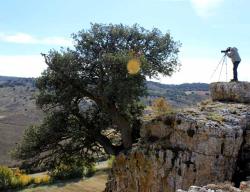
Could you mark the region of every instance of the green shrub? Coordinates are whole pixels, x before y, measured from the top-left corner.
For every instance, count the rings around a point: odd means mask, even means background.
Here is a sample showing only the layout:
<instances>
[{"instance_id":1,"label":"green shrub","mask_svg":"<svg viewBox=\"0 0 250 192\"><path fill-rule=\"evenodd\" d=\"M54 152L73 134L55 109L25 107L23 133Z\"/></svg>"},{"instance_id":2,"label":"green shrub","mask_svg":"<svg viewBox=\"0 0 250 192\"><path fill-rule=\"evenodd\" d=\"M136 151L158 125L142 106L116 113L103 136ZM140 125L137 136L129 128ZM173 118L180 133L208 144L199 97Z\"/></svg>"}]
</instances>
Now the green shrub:
<instances>
[{"instance_id":1,"label":"green shrub","mask_svg":"<svg viewBox=\"0 0 250 192\"><path fill-rule=\"evenodd\" d=\"M7 187L9 188L13 188L13 189L17 188L21 188L22 186L20 182L20 179L17 177L12 177L11 184L11 185Z\"/></svg>"},{"instance_id":2,"label":"green shrub","mask_svg":"<svg viewBox=\"0 0 250 192\"><path fill-rule=\"evenodd\" d=\"M96 171L96 167L94 165L90 165L85 167L84 168L83 174L85 177L89 177L93 176Z\"/></svg>"},{"instance_id":3,"label":"green shrub","mask_svg":"<svg viewBox=\"0 0 250 192\"><path fill-rule=\"evenodd\" d=\"M210 120L215 121L219 123L223 123L221 122L225 121L224 117L218 114L212 113L210 114L208 114L207 119Z\"/></svg>"},{"instance_id":4,"label":"green shrub","mask_svg":"<svg viewBox=\"0 0 250 192\"><path fill-rule=\"evenodd\" d=\"M81 165L77 165L73 164L67 165L62 163L54 169L51 173L51 177L55 180L64 180L76 178L81 178L85 176L88 177L92 176L94 173L96 171L94 166L92 165L85 166Z\"/></svg>"},{"instance_id":5,"label":"green shrub","mask_svg":"<svg viewBox=\"0 0 250 192\"><path fill-rule=\"evenodd\" d=\"M19 189L27 186L31 184L41 184L46 183L46 184L51 182L50 176L49 175L45 175L37 177L34 178L29 175L25 174L24 172L19 170L18 168L16 169L11 169L7 167L3 166L0 166L0 191L2 191L4 189L14 189L19 188Z\"/></svg>"},{"instance_id":6,"label":"green shrub","mask_svg":"<svg viewBox=\"0 0 250 192\"><path fill-rule=\"evenodd\" d=\"M76 166L72 165L66 165L61 163L61 164L54 169L51 173L52 178L56 180L64 180L74 178L79 178L83 177L83 168L81 167Z\"/></svg>"},{"instance_id":7,"label":"green shrub","mask_svg":"<svg viewBox=\"0 0 250 192\"><path fill-rule=\"evenodd\" d=\"M3 166L0 166L0 190L3 189L5 189L10 188L10 187L12 183L12 179L14 176L13 171L7 167Z\"/></svg>"},{"instance_id":8,"label":"green shrub","mask_svg":"<svg viewBox=\"0 0 250 192\"><path fill-rule=\"evenodd\" d=\"M107 164L108 162L108 167L111 168L115 159L115 156L113 154L111 157L110 155L110 159L109 157Z\"/></svg>"}]
</instances>

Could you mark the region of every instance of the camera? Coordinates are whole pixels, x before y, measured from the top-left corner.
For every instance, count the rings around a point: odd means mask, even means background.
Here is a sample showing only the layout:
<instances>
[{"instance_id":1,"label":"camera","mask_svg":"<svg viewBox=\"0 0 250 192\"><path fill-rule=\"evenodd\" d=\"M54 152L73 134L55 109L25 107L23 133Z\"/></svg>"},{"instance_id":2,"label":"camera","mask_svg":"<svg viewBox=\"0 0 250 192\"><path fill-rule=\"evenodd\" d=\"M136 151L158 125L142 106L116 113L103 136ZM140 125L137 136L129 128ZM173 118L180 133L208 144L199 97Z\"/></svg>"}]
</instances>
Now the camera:
<instances>
[{"instance_id":1,"label":"camera","mask_svg":"<svg viewBox=\"0 0 250 192\"><path fill-rule=\"evenodd\" d=\"M221 50L221 53L226 53L230 51L230 47L225 50Z\"/></svg>"}]
</instances>

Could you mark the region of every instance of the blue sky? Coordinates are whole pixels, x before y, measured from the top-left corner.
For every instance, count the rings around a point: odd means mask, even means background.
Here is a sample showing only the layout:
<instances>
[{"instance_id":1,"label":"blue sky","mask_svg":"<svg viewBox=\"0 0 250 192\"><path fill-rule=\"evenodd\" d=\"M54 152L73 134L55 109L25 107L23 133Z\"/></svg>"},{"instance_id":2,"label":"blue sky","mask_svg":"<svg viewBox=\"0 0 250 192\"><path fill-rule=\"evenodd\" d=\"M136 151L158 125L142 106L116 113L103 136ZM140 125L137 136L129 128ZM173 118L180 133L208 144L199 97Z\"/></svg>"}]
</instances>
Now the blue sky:
<instances>
[{"instance_id":1,"label":"blue sky","mask_svg":"<svg viewBox=\"0 0 250 192\"><path fill-rule=\"evenodd\" d=\"M0 75L18 76L27 77L38 77L46 66L40 54L48 52L50 48L60 49L60 47L72 46L71 34L82 29L88 29L90 26L90 22L107 23L121 23L129 25L137 23L146 28L150 29L154 27L158 28L163 32L170 31L175 40L179 40L182 44L180 56L180 61L182 65L180 72L176 73L170 78L163 77L158 80L163 83L206 82L217 81L219 72L215 74L215 78L209 79L222 56L220 50L232 46L236 46L239 50L242 60L239 69L239 80L250 81L250 55L249 51L250 37L250 14L249 10L250 4L250 0L157 0L102 0L45 0L41 1L27 0L0 1ZM228 72L230 77L232 71L232 64L228 59ZM221 80L226 80L224 70Z\"/></svg>"}]
</instances>

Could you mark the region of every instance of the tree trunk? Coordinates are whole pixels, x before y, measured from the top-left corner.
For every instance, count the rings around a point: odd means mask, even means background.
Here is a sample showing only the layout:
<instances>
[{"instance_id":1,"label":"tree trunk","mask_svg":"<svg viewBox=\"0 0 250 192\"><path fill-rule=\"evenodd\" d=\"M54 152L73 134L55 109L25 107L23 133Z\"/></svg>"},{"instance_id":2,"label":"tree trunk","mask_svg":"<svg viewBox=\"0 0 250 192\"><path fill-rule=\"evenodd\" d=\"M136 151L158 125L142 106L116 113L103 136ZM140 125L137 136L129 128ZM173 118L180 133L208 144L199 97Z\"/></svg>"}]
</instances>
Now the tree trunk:
<instances>
[{"instance_id":1,"label":"tree trunk","mask_svg":"<svg viewBox=\"0 0 250 192\"><path fill-rule=\"evenodd\" d=\"M111 116L114 124L116 124L121 132L122 141L124 149L130 149L132 146L132 127L129 122L124 116L120 114L115 104L114 103L110 103L109 104L108 99L101 98L103 99L97 98L95 98L94 101L99 105L106 109Z\"/></svg>"},{"instance_id":2,"label":"tree trunk","mask_svg":"<svg viewBox=\"0 0 250 192\"><path fill-rule=\"evenodd\" d=\"M130 149L132 146L132 129L129 123L124 117L117 115L118 117L117 116L117 121L116 123L121 132L122 142L125 149Z\"/></svg>"},{"instance_id":3,"label":"tree trunk","mask_svg":"<svg viewBox=\"0 0 250 192\"><path fill-rule=\"evenodd\" d=\"M122 141L123 145L126 150L131 148L132 146L132 127L129 122L124 116L120 114L115 105L113 104L114 105L110 105L108 109L110 114L111 114L112 118L114 124L118 126L118 130L119 129L121 133Z\"/></svg>"},{"instance_id":4,"label":"tree trunk","mask_svg":"<svg viewBox=\"0 0 250 192\"><path fill-rule=\"evenodd\" d=\"M123 145L119 146L114 146L109 139L105 136L99 133L96 133L96 140L104 149L106 153L111 155L115 155L120 154L118 153L124 149Z\"/></svg>"}]
</instances>

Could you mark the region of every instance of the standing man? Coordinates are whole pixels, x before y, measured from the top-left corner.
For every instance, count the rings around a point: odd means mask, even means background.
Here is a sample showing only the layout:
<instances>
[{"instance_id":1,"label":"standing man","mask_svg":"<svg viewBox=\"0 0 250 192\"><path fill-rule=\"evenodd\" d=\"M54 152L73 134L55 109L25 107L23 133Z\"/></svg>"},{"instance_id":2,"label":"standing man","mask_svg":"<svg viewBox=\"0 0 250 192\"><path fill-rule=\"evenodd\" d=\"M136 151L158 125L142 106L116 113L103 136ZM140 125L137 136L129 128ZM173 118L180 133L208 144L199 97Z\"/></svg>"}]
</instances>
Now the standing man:
<instances>
[{"instance_id":1,"label":"standing man","mask_svg":"<svg viewBox=\"0 0 250 192\"><path fill-rule=\"evenodd\" d=\"M239 55L238 50L236 47L228 47L226 51L226 55L231 58L233 65L233 79L230 81L238 81L237 69L239 64L241 61L241 59Z\"/></svg>"}]
</instances>

